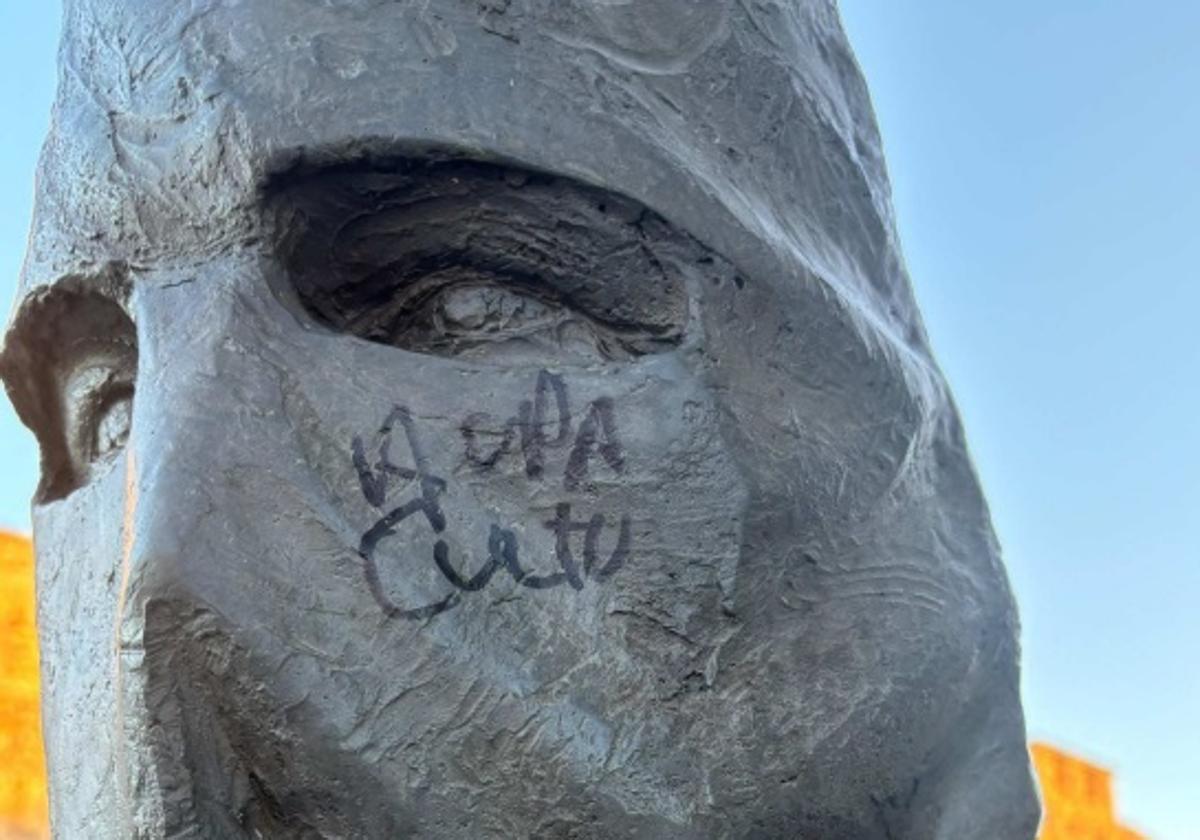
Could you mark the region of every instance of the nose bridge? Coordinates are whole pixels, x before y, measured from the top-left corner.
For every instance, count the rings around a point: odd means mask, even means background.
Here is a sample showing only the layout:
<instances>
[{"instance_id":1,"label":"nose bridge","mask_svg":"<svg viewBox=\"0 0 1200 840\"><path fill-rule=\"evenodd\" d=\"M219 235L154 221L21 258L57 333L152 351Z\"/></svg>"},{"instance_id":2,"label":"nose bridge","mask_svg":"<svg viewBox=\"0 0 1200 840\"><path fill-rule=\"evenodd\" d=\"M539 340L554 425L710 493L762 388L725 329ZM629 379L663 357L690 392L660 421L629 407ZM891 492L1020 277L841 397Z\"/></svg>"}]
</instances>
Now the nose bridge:
<instances>
[{"instance_id":1,"label":"nose bridge","mask_svg":"<svg viewBox=\"0 0 1200 840\"><path fill-rule=\"evenodd\" d=\"M185 791L204 781L188 753L204 740L224 737L209 727L229 658L248 650L277 663L272 639L246 638L257 631L263 583L252 584L261 547L268 543L271 517L270 496L287 476L277 452L289 442L280 431L280 383L259 345L272 339L261 334L273 300L257 279L254 260L216 262L200 272L146 278L131 301L140 344L131 429L124 453L124 491L116 621L117 662L114 681L115 798L127 814L121 836L176 836L176 830L193 822L200 802Z\"/></svg>"},{"instance_id":2,"label":"nose bridge","mask_svg":"<svg viewBox=\"0 0 1200 840\"><path fill-rule=\"evenodd\" d=\"M223 272L215 267L204 274L153 280L135 295L139 342L139 364L131 432L126 450L121 570L122 626L132 641L144 631L145 608L152 600L186 600L196 593L188 581L201 571L194 566L204 555L216 507L211 495L227 456L230 421L226 395L237 392L241 369L225 360L237 313L237 299L231 285L221 279Z\"/></svg>"},{"instance_id":3,"label":"nose bridge","mask_svg":"<svg viewBox=\"0 0 1200 840\"><path fill-rule=\"evenodd\" d=\"M149 621L153 603L165 601L188 602L186 545L202 527L204 506L196 504L206 460L201 456L213 438L214 418L205 415L212 383L216 381L215 354L229 311L218 289L203 289L203 278L195 277L179 286L181 278L152 279L134 293L133 304L138 333L138 366L132 422L124 453L120 552L115 609L115 663L113 703L114 779L118 818L123 836L145 831L147 836L165 836L170 814L155 808L142 810L137 792L168 783L163 771L166 754L153 720L170 720L172 672L159 666L170 661L175 634L169 627ZM186 619L187 611L166 610L158 613Z\"/></svg>"}]
</instances>

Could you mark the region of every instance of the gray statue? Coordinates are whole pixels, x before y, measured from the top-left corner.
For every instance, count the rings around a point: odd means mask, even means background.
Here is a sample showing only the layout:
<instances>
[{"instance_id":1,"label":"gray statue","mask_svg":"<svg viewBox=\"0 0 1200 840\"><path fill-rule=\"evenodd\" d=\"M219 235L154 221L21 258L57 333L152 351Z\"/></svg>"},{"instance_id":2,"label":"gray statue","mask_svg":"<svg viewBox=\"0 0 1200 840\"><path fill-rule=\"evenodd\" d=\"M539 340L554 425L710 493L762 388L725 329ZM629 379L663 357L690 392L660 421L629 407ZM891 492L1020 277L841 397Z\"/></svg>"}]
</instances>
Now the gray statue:
<instances>
[{"instance_id":1,"label":"gray statue","mask_svg":"<svg viewBox=\"0 0 1200 840\"><path fill-rule=\"evenodd\" d=\"M947 387L931 356L898 249L880 144L865 88L830 0L66 0L60 91L41 167L31 247L1 363L10 398L43 447L43 478L34 504L46 731L56 838L739 838L1029 840L1038 822L1018 692L1017 618L986 509Z\"/></svg>"}]
</instances>

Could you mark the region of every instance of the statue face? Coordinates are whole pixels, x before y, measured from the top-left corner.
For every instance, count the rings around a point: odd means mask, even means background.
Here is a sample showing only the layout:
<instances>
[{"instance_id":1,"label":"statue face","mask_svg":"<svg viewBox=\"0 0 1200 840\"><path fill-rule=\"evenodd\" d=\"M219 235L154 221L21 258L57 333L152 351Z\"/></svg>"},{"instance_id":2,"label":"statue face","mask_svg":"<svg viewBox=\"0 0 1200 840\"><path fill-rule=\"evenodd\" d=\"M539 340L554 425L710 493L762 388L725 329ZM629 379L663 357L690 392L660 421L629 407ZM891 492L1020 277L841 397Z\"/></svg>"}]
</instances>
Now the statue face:
<instances>
[{"instance_id":1,"label":"statue face","mask_svg":"<svg viewBox=\"0 0 1200 840\"><path fill-rule=\"evenodd\" d=\"M10 396L42 443L44 478L34 507L47 736L56 831L64 837L681 837L751 836L1031 838L1036 822L1017 688L1015 616L993 537L946 386L931 360L896 248L879 145L865 93L832 9L821 2L753 5L535 0L450 4L291 0L178 3L69 1L62 90L42 169L32 246L2 365Z\"/></svg>"}]
</instances>

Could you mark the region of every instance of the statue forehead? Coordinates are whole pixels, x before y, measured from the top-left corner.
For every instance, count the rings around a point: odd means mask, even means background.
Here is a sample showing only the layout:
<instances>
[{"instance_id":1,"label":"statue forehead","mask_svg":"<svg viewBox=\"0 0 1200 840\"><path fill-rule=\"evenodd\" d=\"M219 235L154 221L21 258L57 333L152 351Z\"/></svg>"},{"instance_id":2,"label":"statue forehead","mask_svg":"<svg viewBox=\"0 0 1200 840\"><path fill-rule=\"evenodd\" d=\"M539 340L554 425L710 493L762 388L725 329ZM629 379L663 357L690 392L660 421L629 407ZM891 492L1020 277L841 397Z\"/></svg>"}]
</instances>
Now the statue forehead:
<instances>
[{"instance_id":1,"label":"statue forehead","mask_svg":"<svg viewBox=\"0 0 1200 840\"><path fill-rule=\"evenodd\" d=\"M677 0L598 2L591 0L487 0L483 2L380 2L376 0L210 0L203 2L68 0L63 57L69 68L60 90L58 137L52 137L42 182L75 179L80 172L108 169L117 175L89 192L92 197L169 180L178 192L203 182L228 195L245 190L292 149L342 149L369 142L457 147L469 153L516 159L536 167L559 170L596 182L608 176L612 159L646 155L646 147L696 148L697 131L713 136L728 113L713 110L701 78L741 81L713 64L711 53L729 44L732 27L727 4L698 4Z\"/></svg>"},{"instance_id":2,"label":"statue forehead","mask_svg":"<svg viewBox=\"0 0 1200 840\"><path fill-rule=\"evenodd\" d=\"M836 13L826 0L785 4L761 2L734 15L731 2L696 3L692 0L314 0L194 0L190 2L67 0L65 35L68 44L83 48L90 62L75 68L84 75L128 88L175 69L173 59L198 50L219 51L210 56L210 70L220 63L228 69L249 65L268 76L296 69L266 58L315 51L313 67L331 70L345 82L370 69L372 60L390 64L415 60L424 64L452 57L464 63L463 51L494 37L510 43L512 69L525 76L538 69L539 59L563 60L579 50L605 57L613 70L653 75L678 75L692 70L704 52L736 35L756 41L754 50L780 64L803 70L801 44L821 29L819 21L836 28ZM338 51L359 53L360 67L338 66ZM808 4L825 11L825 16L799 13Z\"/></svg>"},{"instance_id":3,"label":"statue forehead","mask_svg":"<svg viewBox=\"0 0 1200 840\"><path fill-rule=\"evenodd\" d=\"M908 313L907 283L894 253L885 175L868 99L830 2L697 3L689 0L204 0L67 0L58 116L43 159L31 252L24 276L26 289L107 259L151 265L167 256L192 259L245 233L256 188L300 154L350 155L374 149L450 148L468 156L505 160L603 186L647 204L732 259L770 244L832 282L878 287Z\"/></svg>"},{"instance_id":4,"label":"statue forehead","mask_svg":"<svg viewBox=\"0 0 1200 840\"><path fill-rule=\"evenodd\" d=\"M509 119L520 118L491 97L472 102L471 89L490 77L503 78L511 87L569 95L563 116L577 112L577 104L603 109L605 85L625 89L629 105L657 110L639 97L647 87L677 119L708 123L713 129L747 116L740 107L718 106L723 93L744 100L789 99L798 93L824 106L823 118L845 133L860 116L865 93L843 41L835 8L826 0L741 4L687 0L197 0L190 2L67 0L64 56L73 78L64 79L63 100L72 105L72 92L131 117L180 117L180 101L193 85L200 96L239 98L240 93L272 96L260 105L291 106L303 117L330 97L349 102L369 100L379 114L403 121L406 105L435 89L452 87L458 96L440 105L493 103ZM570 89L565 80L586 80L588 89Z\"/></svg>"},{"instance_id":5,"label":"statue forehead","mask_svg":"<svg viewBox=\"0 0 1200 840\"><path fill-rule=\"evenodd\" d=\"M692 0L423 0L197 0L181 2L82 0L66 0L68 29L80 32L94 26L122 28L162 44L182 22L189 27L209 17L233 16L244 23L261 22L283 36L295 30L318 35L323 27L351 30L360 25L367 32L391 38L405 30L435 29L469 20L489 34L516 42L523 36L543 35L581 47L606 53L618 61L652 72L677 72L713 42L728 33L731 5L725 2L697 3ZM776 12L795 26L803 19L769 2L757 4L760 11Z\"/></svg>"}]
</instances>

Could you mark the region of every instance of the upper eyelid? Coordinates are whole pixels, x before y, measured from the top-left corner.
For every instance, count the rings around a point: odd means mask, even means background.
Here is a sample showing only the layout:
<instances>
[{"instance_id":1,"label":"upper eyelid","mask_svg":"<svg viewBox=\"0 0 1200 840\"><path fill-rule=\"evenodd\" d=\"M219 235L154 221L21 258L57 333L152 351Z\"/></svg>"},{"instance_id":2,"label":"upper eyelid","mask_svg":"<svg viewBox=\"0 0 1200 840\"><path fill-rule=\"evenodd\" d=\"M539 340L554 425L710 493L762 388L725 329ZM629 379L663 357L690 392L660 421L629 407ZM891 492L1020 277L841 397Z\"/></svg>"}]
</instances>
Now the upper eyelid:
<instances>
[{"instance_id":1,"label":"upper eyelid","mask_svg":"<svg viewBox=\"0 0 1200 840\"><path fill-rule=\"evenodd\" d=\"M120 351L127 351L132 349L134 342L130 336L83 334L75 337L63 345L60 354L60 358L68 362L73 359L77 362L81 361L88 351L104 347L110 347Z\"/></svg>"}]
</instances>

